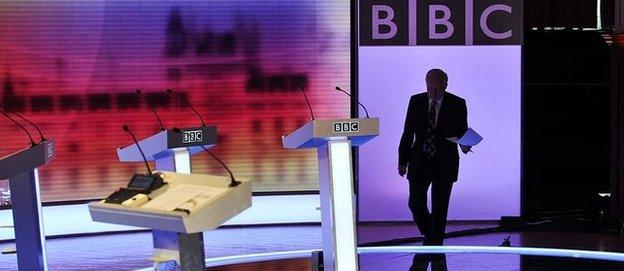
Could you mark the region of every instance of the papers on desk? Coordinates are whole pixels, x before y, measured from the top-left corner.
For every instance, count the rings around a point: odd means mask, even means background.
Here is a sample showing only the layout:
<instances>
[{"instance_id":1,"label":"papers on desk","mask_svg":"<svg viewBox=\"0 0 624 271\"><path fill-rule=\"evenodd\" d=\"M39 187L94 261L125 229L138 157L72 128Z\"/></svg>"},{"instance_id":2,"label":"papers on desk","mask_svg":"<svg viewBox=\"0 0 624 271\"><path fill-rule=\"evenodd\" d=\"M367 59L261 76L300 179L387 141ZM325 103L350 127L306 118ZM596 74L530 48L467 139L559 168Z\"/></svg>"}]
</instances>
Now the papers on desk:
<instances>
[{"instance_id":1,"label":"papers on desk","mask_svg":"<svg viewBox=\"0 0 624 271\"><path fill-rule=\"evenodd\" d=\"M143 208L164 211L172 211L184 205L185 209L190 209L206 201L219 193L223 189L219 189L205 186L180 184L182 185L176 185L170 188L165 192L141 206ZM199 202L194 202L197 198Z\"/></svg>"},{"instance_id":2,"label":"papers on desk","mask_svg":"<svg viewBox=\"0 0 624 271\"><path fill-rule=\"evenodd\" d=\"M465 146L475 146L480 143L483 139L482 137L471 128L469 128L461 138L454 137L450 138L446 138L449 140L458 144Z\"/></svg>"}]
</instances>

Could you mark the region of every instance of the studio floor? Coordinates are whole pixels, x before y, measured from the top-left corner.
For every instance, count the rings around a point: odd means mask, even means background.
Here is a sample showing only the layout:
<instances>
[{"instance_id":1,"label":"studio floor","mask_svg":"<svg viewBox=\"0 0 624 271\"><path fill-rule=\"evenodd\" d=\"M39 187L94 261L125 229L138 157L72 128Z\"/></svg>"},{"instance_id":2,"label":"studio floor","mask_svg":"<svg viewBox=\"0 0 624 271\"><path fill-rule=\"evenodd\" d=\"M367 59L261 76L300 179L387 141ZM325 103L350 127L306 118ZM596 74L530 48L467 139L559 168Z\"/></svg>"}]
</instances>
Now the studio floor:
<instances>
[{"instance_id":1,"label":"studio floor","mask_svg":"<svg viewBox=\"0 0 624 271\"><path fill-rule=\"evenodd\" d=\"M150 258L152 254L151 234L147 232L119 233L106 235L62 238L55 238L47 242L48 258L50 270L134 270L151 266ZM206 258L286 251L321 249L321 231L319 225L300 225L298 226L251 226L219 229L204 233ZM446 238L445 245L454 246L499 246L505 237L510 237L511 245L515 247L542 247L624 252L624 237L612 234L568 232L491 232ZM624 265L599 261L579 260L500 254L451 253L446 256L447 270L624 270ZM414 253L394 253L386 254L364 255L360 257L361 270L408 270L413 265ZM301 258L290 260L219 268L209 270L310 270L310 259ZM401 224L394 227L383 225L367 225L363 232L372 232L392 230L399 232L403 230L414 231L409 225ZM16 254L1 254L0 259L0 270L17 270ZM467 229L468 225L460 223L456 225L450 223L448 231L455 231ZM11 247L13 243L3 243L1 247ZM421 245L417 242L401 244L404 245ZM487 223L480 226L486 228L492 225ZM558 261L561 264L550 264ZM474 228L479 225L470 224Z\"/></svg>"}]
</instances>

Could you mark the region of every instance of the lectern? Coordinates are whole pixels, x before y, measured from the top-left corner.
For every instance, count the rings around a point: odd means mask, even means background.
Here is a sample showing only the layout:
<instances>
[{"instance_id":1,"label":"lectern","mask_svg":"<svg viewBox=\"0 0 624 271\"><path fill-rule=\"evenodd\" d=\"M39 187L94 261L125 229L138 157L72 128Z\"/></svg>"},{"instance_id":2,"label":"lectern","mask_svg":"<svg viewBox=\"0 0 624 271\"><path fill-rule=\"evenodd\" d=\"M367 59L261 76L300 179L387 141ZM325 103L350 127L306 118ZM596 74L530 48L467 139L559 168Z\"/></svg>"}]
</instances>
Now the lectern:
<instances>
[{"instance_id":1,"label":"lectern","mask_svg":"<svg viewBox=\"0 0 624 271\"><path fill-rule=\"evenodd\" d=\"M355 222L355 215L351 147L361 145L379 135L379 118L366 118L364 119L314 120L306 124L282 139L284 148L289 149L298 149L317 148L319 180L322 220L323 252L324 271L349 271L358 270Z\"/></svg>"},{"instance_id":2,"label":"lectern","mask_svg":"<svg viewBox=\"0 0 624 271\"><path fill-rule=\"evenodd\" d=\"M201 152L206 148L210 148L217 144L217 126L201 126L194 128L175 128L162 131L139 141L147 160L155 162L156 170L191 174L190 156ZM192 233L155 227L156 224L145 225L152 228L154 251L154 259L156 270L204 270L205 262L203 240L203 235L201 231ZM142 162L143 158L136 143L117 149L118 159L123 162ZM93 220L98 221L93 209L95 205L91 205L90 209ZM123 221L101 221L129 225Z\"/></svg>"},{"instance_id":3,"label":"lectern","mask_svg":"<svg viewBox=\"0 0 624 271\"><path fill-rule=\"evenodd\" d=\"M251 206L251 182L249 178L237 178L240 184L231 188L229 177L211 175L179 173L164 171L159 171L154 174L160 174L166 184L148 195L151 200L138 204L127 205L106 203L105 201L91 203L89 207L92 218L95 221L152 228L155 253L154 259L156 270L182 270L205 271L205 262L203 236L202 231L214 229Z\"/></svg>"},{"instance_id":4,"label":"lectern","mask_svg":"<svg viewBox=\"0 0 624 271\"><path fill-rule=\"evenodd\" d=\"M38 144L31 147L0 158L0 179L8 179L11 193L11 203L13 216L18 263L19 270L47 270L47 264L45 244L45 233L43 227L40 190L39 185L38 167L45 165L54 158L55 152L55 143L53 139L48 139Z\"/></svg>"}]
</instances>

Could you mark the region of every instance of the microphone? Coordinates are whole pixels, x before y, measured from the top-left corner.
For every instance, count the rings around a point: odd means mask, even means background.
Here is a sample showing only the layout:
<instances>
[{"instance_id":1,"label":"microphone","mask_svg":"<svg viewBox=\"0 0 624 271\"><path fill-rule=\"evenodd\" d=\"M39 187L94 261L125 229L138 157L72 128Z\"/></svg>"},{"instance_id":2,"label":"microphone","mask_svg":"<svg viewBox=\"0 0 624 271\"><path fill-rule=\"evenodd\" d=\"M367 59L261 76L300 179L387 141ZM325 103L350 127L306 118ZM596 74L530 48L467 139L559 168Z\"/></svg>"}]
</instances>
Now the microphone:
<instances>
[{"instance_id":1,"label":"microphone","mask_svg":"<svg viewBox=\"0 0 624 271\"><path fill-rule=\"evenodd\" d=\"M147 105L151 110L157 119L160 125L161 131L164 131L165 129L163 124L159 116L154 108L150 103L146 96L144 95L140 89L136 89L136 94L140 96L145 100Z\"/></svg>"},{"instance_id":2,"label":"microphone","mask_svg":"<svg viewBox=\"0 0 624 271\"><path fill-rule=\"evenodd\" d=\"M17 116L21 119L33 126L36 129L40 136L41 140L40 142L42 142L46 140L42 132L37 125L32 122L16 112L12 111L10 112Z\"/></svg>"},{"instance_id":3,"label":"microphone","mask_svg":"<svg viewBox=\"0 0 624 271\"><path fill-rule=\"evenodd\" d=\"M232 172L223 161L222 161L215 155L202 145L199 146L203 149L213 158L224 167L225 170L229 173L231 182L230 181L229 187L235 187L242 183L240 182L235 180L234 176Z\"/></svg>"},{"instance_id":4,"label":"microphone","mask_svg":"<svg viewBox=\"0 0 624 271\"><path fill-rule=\"evenodd\" d=\"M9 116L5 111L1 110L0 109L0 113L10 120L15 124L21 128L27 135L30 141L31 147L36 145L32 137L26 128L14 119Z\"/></svg>"},{"instance_id":5,"label":"microphone","mask_svg":"<svg viewBox=\"0 0 624 271\"><path fill-rule=\"evenodd\" d=\"M137 147L141 154L147 168L149 174L143 174L135 173L126 188L121 188L104 199L105 203L119 204L134 207L143 204L138 200L143 199L143 203L149 199L148 194L166 184L161 176L152 172L145 155L138 141L127 125L122 125L123 130L130 134Z\"/></svg>"},{"instance_id":6,"label":"microphone","mask_svg":"<svg viewBox=\"0 0 624 271\"><path fill-rule=\"evenodd\" d=\"M310 103L306 94L306 92L303 86L300 86L300 88L303 94L309 109L311 117L311 120L315 120L312 108Z\"/></svg>"},{"instance_id":7,"label":"microphone","mask_svg":"<svg viewBox=\"0 0 624 271\"><path fill-rule=\"evenodd\" d=\"M186 105L197 115L201 122L201 127L206 126L206 125L203 118L199 113L191 104L188 100L189 99L185 99ZM173 94L177 92L175 92L171 89L167 89L166 92L170 94Z\"/></svg>"},{"instance_id":8,"label":"microphone","mask_svg":"<svg viewBox=\"0 0 624 271\"><path fill-rule=\"evenodd\" d=\"M200 147L205 151L214 159L229 173L231 182L230 181L229 187L235 187L242 183L240 182L235 180L235 178L232 172L226 164L204 146L199 144L199 148ZM174 127L172 130L177 133L178 133L182 132L180 128Z\"/></svg>"},{"instance_id":9,"label":"microphone","mask_svg":"<svg viewBox=\"0 0 624 271\"><path fill-rule=\"evenodd\" d=\"M366 115L366 118L369 118L369 114L366 107L356 99L354 99L352 95L343 90L338 86L336 86L335 89L344 93L349 96L352 100L356 101L365 111Z\"/></svg>"},{"instance_id":10,"label":"microphone","mask_svg":"<svg viewBox=\"0 0 624 271\"><path fill-rule=\"evenodd\" d=\"M153 175L151 169L144 153L138 141L135 136L131 131L127 125L123 125L122 127L124 131L125 131L130 134L133 140L137 146L143 158L145 164L148 171L149 175Z\"/></svg>"}]
</instances>

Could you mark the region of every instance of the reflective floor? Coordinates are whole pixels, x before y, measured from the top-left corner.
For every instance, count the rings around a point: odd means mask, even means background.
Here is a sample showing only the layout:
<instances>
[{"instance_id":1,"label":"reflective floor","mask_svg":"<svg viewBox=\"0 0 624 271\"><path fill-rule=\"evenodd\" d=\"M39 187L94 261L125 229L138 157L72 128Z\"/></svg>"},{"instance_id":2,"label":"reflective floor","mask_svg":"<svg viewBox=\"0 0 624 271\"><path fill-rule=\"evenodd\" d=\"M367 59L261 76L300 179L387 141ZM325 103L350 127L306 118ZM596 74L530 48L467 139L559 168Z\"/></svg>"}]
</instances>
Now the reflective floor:
<instances>
[{"instance_id":1,"label":"reflective floor","mask_svg":"<svg viewBox=\"0 0 624 271\"><path fill-rule=\"evenodd\" d=\"M152 246L151 233L132 233L47 240L48 256L50 270L133 270L151 266ZM211 258L227 256L281 251L321 249L321 234L319 226L267 226L224 229L206 232L204 236L206 257ZM614 234L567 232L495 232L484 234L447 238L444 244L450 246L497 246L509 235L512 247L536 247L565 248L600 251L624 252L624 237ZM511 254L483 254L451 253L446 256L446 270L550 270L561 271L584 270L624 270L624 264L601 261L537 257ZM361 270L409 270L413 263L414 253L394 253L361 255ZM221 266L208 270L244 270L248 271L259 270L268 271L311 270L309 257L290 260L250 264L235 266ZM0 254L0 271L17 270L16 254L4 255ZM424 270L422 262L428 262L427 258L418 258L414 270ZM405 245L420 246L420 243L406 243ZM0 248L13 245L9 244L0 244Z\"/></svg>"},{"instance_id":2,"label":"reflective floor","mask_svg":"<svg viewBox=\"0 0 624 271\"><path fill-rule=\"evenodd\" d=\"M397 253L388 253L386 254L369 254L360 255L360 271L445 271L449 270L460 271L604 271L624 270L624 262L570 258L535 256L523 256L515 254L462 253L432 254ZM272 261L213 267L207 270L211 271L303 271L314 270L311 266L311 261L307 258L301 258L278 261Z\"/></svg>"},{"instance_id":3,"label":"reflective floor","mask_svg":"<svg viewBox=\"0 0 624 271\"><path fill-rule=\"evenodd\" d=\"M153 253L151 233L144 232L140 233L116 234L107 235L54 239L46 241L48 256L49 271L134 270L147 267L152 265L151 258ZM207 258L235 255L306 249L319 249L321 245L321 231L319 226L282 226L278 227L251 227L218 229L204 233L204 244ZM0 271L17 271L17 254L0 254ZM0 249L15 245L12 243L0 244Z\"/></svg>"},{"instance_id":4,"label":"reflective floor","mask_svg":"<svg viewBox=\"0 0 624 271\"><path fill-rule=\"evenodd\" d=\"M380 242L383 243L388 241L395 240L400 241L400 243L404 243L412 238L422 236L413 222L362 222L357 224L358 241L358 245L373 244ZM445 232L450 233L456 232L456 233L474 230L483 230L495 228L499 226L498 221L484 221L472 222L448 221Z\"/></svg>"},{"instance_id":5,"label":"reflective floor","mask_svg":"<svg viewBox=\"0 0 624 271\"><path fill-rule=\"evenodd\" d=\"M459 270L466 271L552 271L563 271L624 270L624 263L595 260L590 260L569 258L510 255L504 254L480 254L450 253L448 254L404 254L364 255L360 257L360 270L365 271L399 270L412 271L424 271L428 270L435 271Z\"/></svg>"}]
</instances>

